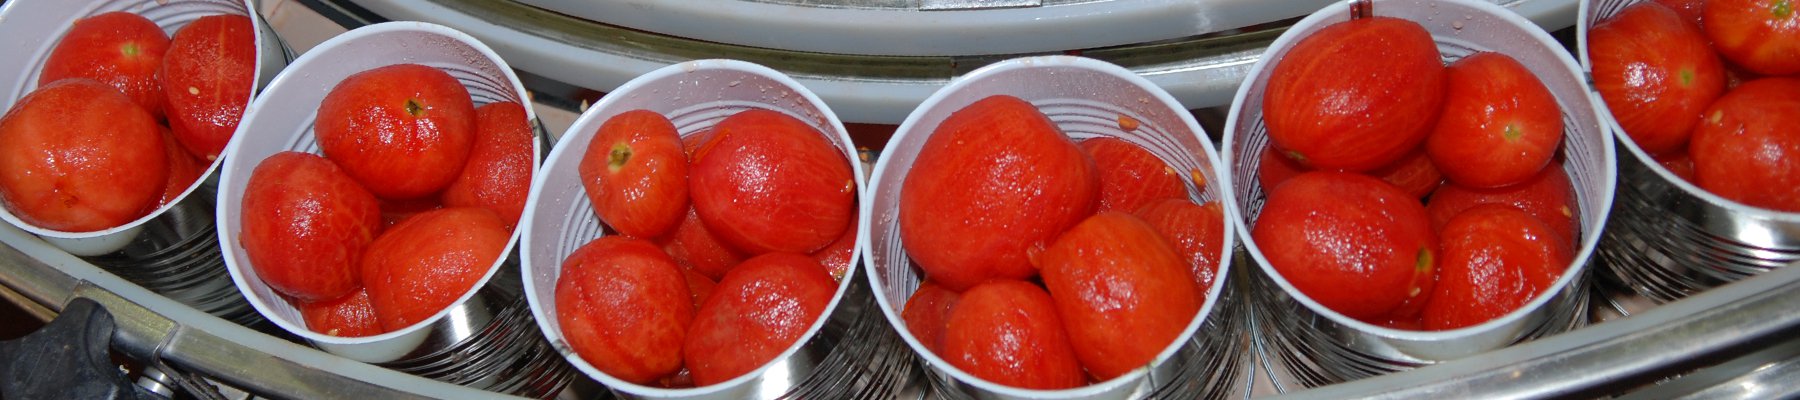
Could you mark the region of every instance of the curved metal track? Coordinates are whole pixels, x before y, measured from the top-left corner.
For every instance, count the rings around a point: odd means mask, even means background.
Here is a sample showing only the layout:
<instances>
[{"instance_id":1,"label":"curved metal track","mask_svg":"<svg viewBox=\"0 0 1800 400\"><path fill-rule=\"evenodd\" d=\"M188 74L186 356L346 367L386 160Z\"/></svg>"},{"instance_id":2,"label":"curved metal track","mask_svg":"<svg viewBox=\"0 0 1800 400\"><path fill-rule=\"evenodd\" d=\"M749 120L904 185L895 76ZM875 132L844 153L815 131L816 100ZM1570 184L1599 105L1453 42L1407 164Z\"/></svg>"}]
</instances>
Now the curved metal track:
<instances>
[{"instance_id":1,"label":"curved metal track","mask_svg":"<svg viewBox=\"0 0 1800 400\"><path fill-rule=\"evenodd\" d=\"M704 41L608 25L512 1L466 0L347 0L383 18L426 21L456 27L490 45L515 68L567 84L604 91L654 69L687 60L709 58L731 58L763 64L792 76L821 97L845 122L899 124L912 109L954 77L985 64L1023 54L1002 54L963 56L887 56L781 50ZM1104 60L1131 69L1194 109L1226 105L1262 52L1283 30L1283 21L1269 21L1235 29L1137 44L1060 51ZM1576 3L1571 0L1495 0L1553 31L1573 25ZM1265 0L1264 4L1294 4Z\"/></svg>"},{"instance_id":2,"label":"curved metal track","mask_svg":"<svg viewBox=\"0 0 1800 400\"><path fill-rule=\"evenodd\" d=\"M1720 372L1692 374L1669 382L1667 387L1702 396L1756 390L1761 394L1793 394L1795 390L1794 335L1800 332L1800 307L1800 268L1784 268L1623 318L1458 361L1288 394L1300 398L1420 398L1589 396L1628 391L1711 365ZM135 359L165 363L262 396L293 398L496 398L499 394L429 380L335 356L228 322L148 291L52 247L12 226L0 226L0 283L55 311L75 298L94 299L112 312L120 330L114 336L115 349Z\"/></svg>"}]
</instances>

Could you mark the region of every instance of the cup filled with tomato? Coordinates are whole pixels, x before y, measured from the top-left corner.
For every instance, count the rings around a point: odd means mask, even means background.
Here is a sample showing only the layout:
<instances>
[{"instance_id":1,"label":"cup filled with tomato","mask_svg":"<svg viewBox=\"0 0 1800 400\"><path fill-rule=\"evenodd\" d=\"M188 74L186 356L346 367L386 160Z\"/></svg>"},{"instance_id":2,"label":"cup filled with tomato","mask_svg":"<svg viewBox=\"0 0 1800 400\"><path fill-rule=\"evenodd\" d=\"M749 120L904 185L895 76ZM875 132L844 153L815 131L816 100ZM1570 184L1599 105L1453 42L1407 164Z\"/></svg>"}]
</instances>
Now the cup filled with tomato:
<instances>
[{"instance_id":1,"label":"cup filled with tomato","mask_svg":"<svg viewBox=\"0 0 1800 400\"><path fill-rule=\"evenodd\" d=\"M243 112L256 93L292 59L285 47L248 1L194 0L182 1L9 1L0 12L0 34L10 39L0 49L10 55L0 62L0 75L9 77L0 88L7 117L0 121L0 154L12 161L0 167L0 217L66 251L79 256L111 255L129 247L134 256L164 249L151 243L178 241L168 237L132 243L150 225L175 223L159 217L188 201L211 201L209 179L219 166L219 153L233 137Z\"/></svg>"},{"instance_id":2,"label":"cup filled with tomato","mask_svg":"<svg viewBox=\"0 0 1800 400\"><path fill-rule=\"evenodd\" d=\"M934 93L902 123L875 167L864 232L870 284L886 317L928 367L934 388L979 398L1190 398L1226 390L1243 381L1241 335L1230 312L1239 303L1224 295L1234 241L1217 154L1192 115L1167 93L1127 69L1095 59L1066 56L1014 58L977 69Z\"/></svg>"},{"instance_id":3,"label":"cup filled with tomato","mask_svg":"<svg viewBox=\"0 0 1800 400\"><path fill-rule=\"evenodd\" d=\"M581 114L550 153L520 228L524 231L523 273L525 289L540 330L575 367L622 397L693 399L773 398L802 389L800 383L833 373L820 358L860 344L846 343L840 322L856 311L845 306L856 271L856 228L864 219L856 205L863 198L864 179L852 140L832 110L809 90L779 71L745 61L709 58L665 66L626 82Z\"/></svg>"},{"instance_id":4,"label":"cup filled with tomato","mask_svg":"<svg viewBox=\"0 0 1800 400\"><path fill-rule=\"evenodd\" d=\"M1592 93L1606 113L1606 126L1621 143L1620 181L1617 205L1599 254L1611 274L1638 293L1657 302L1670 301L1800 260L1800 165L1800 113L1800 16L1793 1L1755 0L1683 1L1584 0L1580 5L1578 40L1583 69L1593 77Z\"/></svg>"},{"instance_id":5,"label":"cup filled with tomato","mask_svg":"<svg viewBox=\"0 0 1800 400\"><path fill-rule=\"evenodd\" d=\"M1489 2L1454 0L1379 0L1337 3L1306 17L1275 41L1239 90L1228 117L1223 147L1230 174L1231 205L1248 252L1258 267L1249 288L1264 354L1295 384L1315 386L1376 375L1458 358L1569 329L1585 322L1586 268L1610 209L1615 178L1613 148L1574 59L1551 37L1528 20Z\"/></svg>"},{"instance_id":6,"label":"cup filled with tomato","mask_svg":"<svg viewBox=\"0 0 1800 400\"><path fill-rule=\"evenodd\" d=\"M0 146L8 162L0 171L0 218L64 251L160 295L220 318L248 326L263 320L236 291L223 264L214 232L213 183L219 163L216 153L233 136L242 112L255 94L293 57L255 10L253 2L217 0L147 1L13 1L0 8L0 35L9 38L0 48L8 56L0 60L0 106Z\"/></svg>"},{"instance_id":7,"label":"cup filled with tomato","mask_svg":"<svg viewBox=\"0 0 1800 400\"><path fill-rule=\"evenodd\" d=\"M332 38L297 59L245 113L243 136L226 148L218 199L219 236L230 272L239 289L269 321L323 350L355 360L403 369L419 367L421 359L462 366L491 361L492 355L460 353L471 349L492 352L494 348L460 345L471 340L493 341L494 332L530 329L524 311L517 281L502 277L519 236L515 228L538 165L540 133L522 85L507 64L481 42L447 27L417 22L393 22L362 27ZM528 335L503 345L548 347ZM506 371L484 378L511 379Z\"/></svg>"}]
</instances>

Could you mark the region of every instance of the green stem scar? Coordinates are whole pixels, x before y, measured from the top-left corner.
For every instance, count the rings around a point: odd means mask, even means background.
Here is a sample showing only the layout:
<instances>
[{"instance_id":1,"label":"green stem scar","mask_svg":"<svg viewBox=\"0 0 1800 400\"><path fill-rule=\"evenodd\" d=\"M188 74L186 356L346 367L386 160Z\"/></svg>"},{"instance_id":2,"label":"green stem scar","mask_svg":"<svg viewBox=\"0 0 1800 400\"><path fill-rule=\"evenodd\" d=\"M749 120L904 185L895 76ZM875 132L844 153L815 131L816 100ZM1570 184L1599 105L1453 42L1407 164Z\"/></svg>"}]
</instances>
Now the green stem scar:
<instances>
[{"instance_id":1,"label":"green stem scar","mask_svg":"<svg viewBox=\"0 0 1800 400\"><path fill-rule=\"evenodd\" d=\"M1415 270L1421 273L1426 273L1431 271L1434 264L1431 250L1422 248L1417 252Z\"/></svg>"},{"instance_id":2,"label":"green stem scar","mask_svg":"<svg viewBox=\"0 0 1800 400\"><path fill-rule=\"evenodd\" d=\"M128 42L121 45L120 50L122 54L128 57L135 57L139 55L140 49L136 42Z\"/></svg>"},{"instance_id":3,"label":"green stem scar","mask_svg":"<svg viewBox=\"0 0 1800 400\"><path fill-rule=\"evenodd\" d=\"M1772 13L1775 17L1783 19L1788 18L1793 15L1794 12L1792 2L1789 0L1780 0L1773 3Z\"/></svg>"},{"instance_id":4,"label":"green stem scar","mask_svg":"<svg viewBox=\"0 0 1800 400\"><path fill-rule=\"evenodd\" d=\"M1288 150L1284 152L1287 157L1293 160L1298 161L1303 163L1306 161L1306 157L1300 152L1291 150Z\"/></svg>"},{"instance_id":5,"label":"green stem scar","mask_svg":"<svg viewBox=\"0 0 1800 400\"><path fill-rule=\"evenodd\" d=\"M608 160L608 170L612 172L616 172L623 168L626 163L630 160L632 153L631 148L625 143L620 142L611 147Z\"/></svg>"},{"instance_id":6,"label":"green stem scar","mask_svg":"<svg viewBox=\"0 0 1800 400\"><path fill-rule=\"evenodd\" d=\"M406 113L413 117L423 117L425 112L425 108L418 99L410 98L405 101L403 106Z\"/></svg>"}]
</instances>

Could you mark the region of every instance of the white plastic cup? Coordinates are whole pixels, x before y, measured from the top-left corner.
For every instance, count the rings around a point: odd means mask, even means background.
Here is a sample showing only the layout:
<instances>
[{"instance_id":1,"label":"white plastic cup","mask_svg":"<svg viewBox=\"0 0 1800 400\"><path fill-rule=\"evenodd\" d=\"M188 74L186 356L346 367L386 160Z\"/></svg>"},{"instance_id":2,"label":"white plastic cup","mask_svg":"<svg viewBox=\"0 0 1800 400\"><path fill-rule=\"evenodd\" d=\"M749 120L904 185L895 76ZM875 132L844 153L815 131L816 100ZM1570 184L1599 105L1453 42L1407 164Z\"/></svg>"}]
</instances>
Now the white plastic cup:
<instances>
[{"instance_id":1,"label":"white plastic cup","mask_svg":"<svg viewBox=\"0 0 1800 400\"><path fill-rule=\"evenodd\" d=\"M1613 143L1609 133L1601 127L1599 112L1587 94L1587 85L1577 64L1560 44L1528 20L1491 2L1471 0L1374 0L1373 15L1402 18L1419 23L1432 33L1446 64L1479 51L1497 51L1517 59L1547 86L1563 110L1564 129L1563 166L1576 193L1582 234L1577 254L1549 290L1513 312L1482 324L1447 331L1417 331L1388 328L1356 320L1326 308L1299 291L1270 266L1257 244L1246 235L1245 245L1261 272L1256 279L1273 284L1278 290L1251 291L1260 326L1281 325L1301 330L1274 333L1325 351L1313 354L1287 354L1281 362L1296 357L1330 368L1338 375L1326 381L1348 380L1462 357L1503 347L1536 335L1566 329L1567 319L1580 319L1587 263L1595 248L1611 208L1616 177ZM1270 71L1298 41L1326 26L1351 19L1350 3L1340 1L1304 18L1278 38L1255 64L1233 100L1224 137L1225 163L1232 168L1228 206L1236 210L1238 232L1249 232L1265 200L1265 191L1256 180L1259 155L1268 144L1261 106ZM1346 366L1376 364L1376 372Z\"/></svg>"},{"instance_id":2,"label":"white plastic cup","mask_svg":"<svg viewBox=\"0 0 1800 400\"><path fill-rule=\"evenodd\" d=\"M35 90L43 64L62 37L76 21L91 16L114 11L128 11L150 19L170 35L186 24L204 16L222 14L249 16L256 33L255 44L259 50L256 57L255 87L244 101L247 105L258 93L292 58L272 29L256 12L252 2L244 0L141 0L47 1L18 0L6 2L0 12L0 46L0 72L0 97L8 109L16 101ZM42 238L56 247L78 256L96 256L112 253L126 247L141 233L144 224L161 216L209 180L222 162L217 158L202 175L176 198L145 215L122 225L97 231L71 232L48 229L25 222L6 207L0 207L0 218Z\"/></svg>"},{"instance_id":3,"label":"white plastic cup","mask_svg":"<svg viewBox=\"0 0 1800 400\"><path fill-rule=\"evenodd\" d=\"M1611 273L1639 293L1657 302L1673 301L1727 282L1744 279L1800 260L1800 214L1751 206L1718 196L1674 175L1639 147L1615 120L1598 92L1590 87L1594 103L1601 109L1605 126L1617 139L1624 154L1620 163L1620 183L1616 203L1617 209L1604 236L1599 256ZM1587 36L1594 25L1643 0L1584 0L1580 3L1577 35L1582 72L1592 72Z\"/></svg>"},{"instance_id":4,"label":"white plastic cup","mask_svg":"<svg viewBox=\"0 0 1800 400\"><path fill-rule=\"evenodd\" d=\"M555 349L577 368L625 398L666 399L773 399L787 392L814 370L817 363L803 349L830 351L831 342L820 339L820 330L829 329L826 322L850 311L840 306L850 284L856 277L853 268L843 277L828 307L800 339L773 360L748 373L725 382L702 387L671 389L632 384L602 372L573 352L560 327L554 293L564 260L579 247L602 236L603 227L585 194L577 172L581 159L600 126L608 119L626 111L646 109L668 116L683 137L707 130L726 117L746 109L769 109L793 116L824 133L854 170L858 196L862 200L865 182L853 143L836 115L816 95L786 75L766 67L744 61L713 59L685 62L660 68L625 83L585 111L559 139L546 160L543 173L534 183L531 198L519 229L524 232L523 271L525 291L538 325ZM860 246L851 259L860 259ZM858 215L859 225L867 216Z\"/></svg>"},{"instance_id":5,"label":"white plastic cup","mask_svg":"<svg viewBox=\"0 0 1800 400\"><path fill-rule=\"evenodd\" d=\"M477 106L504 101L530 104L522 85L510 67L488 47L466 34L438 25L416 22L391 22L362 27L326 41L295 60L287 71L275 78L248 109L233 142L225 150L217 203L218 232L226 264L238 289L260 313L281 328L303 338L327 352L355 360L376 363L399 360L416 352L438 350L420 348L433 333L456 325L445 316L458 310L487 285L506 258L495 259L481 279L452 304L429 318L401 329L367 337L339 337L308 330L296 307L271 289L256 273L238 238L242 231L241 206L246 185L255 167L268 157L283 151L321 152L312 132L319 104L330 90L349 75L384 66L406 63L421 64L443 70L463 83ZM510 253L519 240L519 231L515 231L502 254ZM533 177L537 174L538 139L533 141ZM528 120L537 120L530 106L526 106Z\"/></svg>"},{"instance_id":6,"label":"white plastic cup","mask_svg":"<svg viewBox=\"0 0 1800 400\"><path fill-rule=\"evenodd\" d=\"M955 80L926 99L900 125L875 166L871 189L872 197L862 205L869 218L859 235L859 248L868 256L865 264L881 310L898 333L948 389L968 397L1002 399L1117 399L1143 397L1167 385L1193 383L1173 371L1179 351L1200 341L1190 340L1214 313L1230 275L1231 253L1222 251L1214 284L1206 290L1206 302L1176 340L1166 345L1148 366L1106 381L1066 390L1031 390L1002 385L968 374L927 349L906 327L901 308L924 279L923 272L912 264L900 239L898 218L900 194L905 178L932 132L951 114L980 99L995 95L1011 95L1032 103L1072 138L1115 137L1142 146L1179 171L1200 171L1206 182L1193 182L1184 177L1190 200L1200 203L1221 198L1226 193L1220 160L1208 137L1187 109L1162 89L1122 67L1094 59L1068 56L1042 56L1012 59L985 66ZM1225 221L1223 249L1232 249L1236 240L1233 227ZM1201 335L1238 337L1240 332L1207 331ZM1123 118L1139 121L1136 129L1126 130L1120 127ZM1229 206L1224 208L1226 219L1235 219ZM1236 346L1239 340L1220 340Z\"/></svg>"}]
</instances>

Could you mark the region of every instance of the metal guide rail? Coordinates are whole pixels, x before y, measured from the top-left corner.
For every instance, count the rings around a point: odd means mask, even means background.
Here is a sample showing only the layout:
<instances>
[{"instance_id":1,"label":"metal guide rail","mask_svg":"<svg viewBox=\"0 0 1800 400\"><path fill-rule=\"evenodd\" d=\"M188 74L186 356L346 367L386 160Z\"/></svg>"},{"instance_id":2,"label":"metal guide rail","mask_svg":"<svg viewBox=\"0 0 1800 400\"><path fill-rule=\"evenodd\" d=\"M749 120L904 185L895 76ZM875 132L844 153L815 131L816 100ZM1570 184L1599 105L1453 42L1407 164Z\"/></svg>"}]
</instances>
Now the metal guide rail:
<instances>
[{"instance_id":1,"label":"metal guide rail","mask_svg":"<svg viewBox=\"0 0 1800 400\"><path fill-rule=\"evenodd\" d=\"M789 74L820 96L846 122L897 124L923 100L954 77L993 62L1022 55L1071 52L1121 65L1148 79L1193 109L1227 104L1261 53L1284 29L1283 17L1302 17L1332 0L1297 0L1118 1L1121 11L1130 3L1162 3L1156 6L1138 8L1193 11L1191 26L1171 23L1161 28L1120 23L1102 23L1091 30L1109 32L1147 30L1161 32L1159 39L1121 45L1085 46L1078 26L1021 27L1045 42L1067 44L1059 50L1046 51L1009 42L935 55L896 52L865 54L827 46L810 48L795 40L740 45L704 40L708 32L690 32L698 39L602 23L580 17L628 18L598 14L615 9L639 14L663 11L672 15L698 4L701 11L718 6L775 11L717 16L678 15L661 25L652 22L644 29L693 29L737 32L771 25L782 31L808 29L783 25L791 14L808 14L819 8L875 8L835 3L904 3L899 9L968 3L959 1L751 0L672 2L651 8L645 1L559 0L425 0L301 0L326 14L338 13L339 24L367 23L371 19L417 20L457 27L491 46L517 69L576 87L607 90L658 67L700 58L731 58L759 63ZM1520 13L1550 31L1574 25L1575 0L1488 0ZM1041 22L1070 25L1087 18L1109 17L1106 1L1057 1L1034 2L1045 8L1094 9L1094 13L1046 14ZM1009 12L1022 17L1046 12L1027 5L1015 8L992 10L888 11L898 20L929 12L933 19L964 13ZM828 21L820 24L845 26L818 29L839 34L808 34L833 39L882 31L859 24ZM883 34L863 48L887 48L880 43L907 42L905 34ZM977 35L949 30L932 34L966 39L949 43L974 42ZM720 40L744 42L766 35L738 35ZM687 18L717 18L717 24L689 22ZM975 27L1003 16L970 21ZM1000 27L987 27L982 32L1006 31ZM777 48L785 44L802 50Z\"/></svg>"},{"instance_id":2,"label":"metal guide rail","mask_svg":"<svg viewBox=\"0 0 1800 400\"><path fill-rule=\"evenodd\" d=\"M141 363L190 378L204 377L256 395L279 398L372 398L395 399L420 398L471 399L497 398L503 395L443 383L335 356L223 320L149 291L60 250L10 225L0 227L0 283L41 305L59 312L77 298L93 301L110 313L116 327L112 339L112 350Z\"/></svg>"},{"instance_id":3,"label":"metal guide rail","mask_svg":"<svg viewBox=\"0 0 1800 400\"><path fill-rule=\"evenodd\" d=\"M1783 268L1622 318L1457 361L1288 394L1300 398L1588 397L1623 393L1622 398L1688 396L1698 398L1773 397L1800 394L1800 312L1800 268ZM210 315L151 292L6 224L0 231L0 283L39 305L59 312L78 299L90 300L111 314L114 324L112 350L145 365L167 371L177 383L210 380L256 396L282 398L496 398L504 395L431 380L339 357ZM485 25L489 31L471 32L489 43L526 43L498 51L526 71L577 86L611 88L631 77L635 68L706 56L744 59L782 69L818 91L846 121L897 123L920 100L954 76L1005 56L907 57L805 53L708 43L596 24L509 1L437 0L414 2L357 0L358 4L393 18L428 20L460 27ZM1125 65L1195 106L1222 104L1281 27L1269 26L1230 33L1084 51L1085 55ZM1557 0L1511 0L1498 3L1550 14L1570 4L1563 27L1573 22L1573 2ZM905 387L886 393L890 397L921 398L920 387ZM318 9L349 1L301 1Z\"/></svg>"},{"instance_id":4,"label":"metal guide rail","mask_svg":"<svg viewBox=\"0 0 1800 400\"><path fill-rule=\"evenodd\" d=\"M1567 333L1460 360L1409 371L1287 394L1299 398L1379 397L1383 398L1528 397L1581 396L1637 391L1662 396L1680 392L1708 398L1736 395L1791 395L1800 390L1800 314L1791 311L1800 308L1800 268L1784 268L1629 316ZM127 282L12 227L0 226L0 283L57 312L76 299L93 300L112 314L118 328L112 337L114 350L146 365L165 366L191 378L204 377L259 396L289 398L494 398L502 395L425 379L327 354L205 314Z\"/></svg>"}]
</instances>

